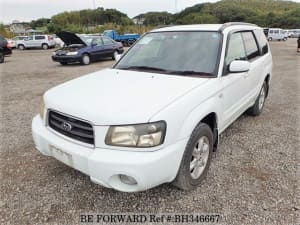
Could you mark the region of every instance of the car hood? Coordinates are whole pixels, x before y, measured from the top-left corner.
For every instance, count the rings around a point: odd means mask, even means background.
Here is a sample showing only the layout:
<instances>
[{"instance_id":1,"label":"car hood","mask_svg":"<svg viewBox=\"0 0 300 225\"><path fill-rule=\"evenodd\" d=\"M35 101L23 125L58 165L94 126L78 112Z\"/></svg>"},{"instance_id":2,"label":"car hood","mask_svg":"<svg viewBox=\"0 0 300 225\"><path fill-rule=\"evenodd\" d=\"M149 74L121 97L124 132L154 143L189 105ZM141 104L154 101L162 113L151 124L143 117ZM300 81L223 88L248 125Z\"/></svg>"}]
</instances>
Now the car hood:
<instances>
[{"instance_id":1,"label":"car hood","mask_svg":"<svg viewBox=\"0 0 300 225\"><path fill-rule=\"evenodd\" d=\"M107 125L130 124L148 122L154 114L171 104L179 98L184 95L192 89L207 82L210 78L202 78L182 77L170 75L141 72L130 71L111 69L105 69L73 80L60 85L47 91L44 97L45 104L48 109L56 110L69 115L89 121L96 125Z\"/></svg>"},{"instance_id":2,"label":"car hood","mask_svg":"<svg viewBox=\"0 0 300 225\"><path fill-rule=\"evenodd\" d=\"M79 44L86 46L86 43L79 37L74 33L62 31L63 32L60 32L56 34L66 45Z\"/></svg>"}]
</instances>

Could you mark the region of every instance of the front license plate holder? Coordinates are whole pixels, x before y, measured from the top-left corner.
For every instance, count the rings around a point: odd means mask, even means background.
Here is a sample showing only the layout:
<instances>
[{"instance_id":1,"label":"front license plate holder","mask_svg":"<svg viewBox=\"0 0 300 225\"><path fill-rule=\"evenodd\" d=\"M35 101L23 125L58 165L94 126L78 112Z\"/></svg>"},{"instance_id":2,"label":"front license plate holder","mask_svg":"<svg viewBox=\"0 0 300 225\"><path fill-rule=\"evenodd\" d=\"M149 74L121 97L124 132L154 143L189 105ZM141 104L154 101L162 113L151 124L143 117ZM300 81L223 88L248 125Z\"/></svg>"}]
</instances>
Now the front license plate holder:
<instances>
[{"instance_id":1,"label":"front license plate holder","mask_svg":"<svg viewBox=\"0 0 300 225\"><path fill-rule=\"evenodd\" d=\"M72 155L54 146L50 146L50 150L52 154L53 157L67 165L71 167L73 167L73 162Z\"/></svg>"}]
</instances>

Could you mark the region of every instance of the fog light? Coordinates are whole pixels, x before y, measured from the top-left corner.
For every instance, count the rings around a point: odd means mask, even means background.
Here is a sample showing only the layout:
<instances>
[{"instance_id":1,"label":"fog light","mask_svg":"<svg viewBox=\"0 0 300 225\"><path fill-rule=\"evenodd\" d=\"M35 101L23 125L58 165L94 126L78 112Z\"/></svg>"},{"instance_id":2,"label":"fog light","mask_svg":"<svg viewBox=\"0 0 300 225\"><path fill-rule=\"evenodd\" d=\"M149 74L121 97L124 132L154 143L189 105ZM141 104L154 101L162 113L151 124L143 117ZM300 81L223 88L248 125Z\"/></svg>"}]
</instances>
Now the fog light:
<instances>
[{"instance_id":1,"label":"fog light","mask_svg":"<svg viewBox=\"0 0 300 225\"><path fill-rule=\"evenodd\" d=\"M125 183L123 184L132 185L136 185L137 183L137 182L133 177L125 175L120 175L120 178L121 182Z\"/></svg>"}]
</instances>

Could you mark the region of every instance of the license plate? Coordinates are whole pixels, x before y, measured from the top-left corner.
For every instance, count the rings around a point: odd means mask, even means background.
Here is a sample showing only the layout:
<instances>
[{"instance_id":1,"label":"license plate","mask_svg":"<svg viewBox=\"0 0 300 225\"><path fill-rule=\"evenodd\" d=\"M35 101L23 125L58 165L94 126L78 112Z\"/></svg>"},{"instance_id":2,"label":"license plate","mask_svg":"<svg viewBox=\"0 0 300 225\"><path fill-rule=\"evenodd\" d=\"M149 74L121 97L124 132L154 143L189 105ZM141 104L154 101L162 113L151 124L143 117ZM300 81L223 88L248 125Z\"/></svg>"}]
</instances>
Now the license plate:
<instances>
[{"instance_id":1,"label":"license plate","mask_svg":"<svg viewBox=\"0 0 300 225\"><path fill-rule=\"evenodd\" d=\"M52 146L50 146L50 149L53 157L69 166L73 167L73 164L72 155L71 155L56 147Z\"/></svg>"}]
</instances>

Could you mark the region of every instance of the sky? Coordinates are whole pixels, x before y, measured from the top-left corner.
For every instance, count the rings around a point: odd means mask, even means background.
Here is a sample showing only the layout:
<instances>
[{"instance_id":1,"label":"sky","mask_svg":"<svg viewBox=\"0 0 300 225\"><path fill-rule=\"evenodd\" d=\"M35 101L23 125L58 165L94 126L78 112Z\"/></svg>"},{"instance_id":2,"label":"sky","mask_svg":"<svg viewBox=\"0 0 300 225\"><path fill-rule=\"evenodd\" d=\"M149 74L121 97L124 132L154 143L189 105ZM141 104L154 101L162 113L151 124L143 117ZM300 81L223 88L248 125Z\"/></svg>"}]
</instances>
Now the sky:
<instances>
[{"instance_id":1,"label":"sky","mask_svg":"<svg viewBox=\"0 0 300 225\"><path fill-rule=\"evenodd\" d=\"M113 8L125 13L131 18L141 13L152 11L167 11L173 13L176 11L175 5L176 0L0 0L0 22L6 23L10 23L14 20L28 22L34 19L43 18L50 18L54 15L61 12L68 11L84 9L88 8L93 9L94 7L94 1L96 7ZM177 11L180 11L187 7L192 6L199 3L208 2L215 2L218 0L177 0Z\"/></svg>"}]
</instances>

